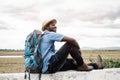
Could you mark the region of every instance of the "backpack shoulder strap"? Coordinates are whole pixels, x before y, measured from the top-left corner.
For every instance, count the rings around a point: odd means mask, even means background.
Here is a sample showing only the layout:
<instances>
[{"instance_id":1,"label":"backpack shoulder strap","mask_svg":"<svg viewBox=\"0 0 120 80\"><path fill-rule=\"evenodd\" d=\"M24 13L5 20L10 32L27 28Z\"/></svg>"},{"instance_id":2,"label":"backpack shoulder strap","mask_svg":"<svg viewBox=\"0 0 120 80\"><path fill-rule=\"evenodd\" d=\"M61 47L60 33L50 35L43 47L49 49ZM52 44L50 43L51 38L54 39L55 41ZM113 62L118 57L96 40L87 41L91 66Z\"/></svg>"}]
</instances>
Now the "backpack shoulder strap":
<instances>
[{"instance_id":1,"label":"backpack shoulder strap","mask_svg":"<svg viewBox=\"0 0 120 80\"><path fill-rule=\"evenodd\" d=\"M43 58L44 61L45 58L48 54L50 50L53 46L54 45L50 45L50 46L46 52Z\"/></svg>"}]
</instances>

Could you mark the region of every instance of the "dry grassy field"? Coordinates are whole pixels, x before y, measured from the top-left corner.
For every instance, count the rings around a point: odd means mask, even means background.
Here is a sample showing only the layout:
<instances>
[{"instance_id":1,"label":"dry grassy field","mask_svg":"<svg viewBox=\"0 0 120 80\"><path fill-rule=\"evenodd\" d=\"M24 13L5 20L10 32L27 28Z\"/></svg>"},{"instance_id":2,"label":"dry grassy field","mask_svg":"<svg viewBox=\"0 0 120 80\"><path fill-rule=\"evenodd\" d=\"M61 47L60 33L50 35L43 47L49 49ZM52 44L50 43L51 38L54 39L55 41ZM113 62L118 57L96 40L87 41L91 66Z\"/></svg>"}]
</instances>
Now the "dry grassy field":
<instances>
[{"instance_id":1,"label":"dry grassy field","mask_svg":"<svg viewBox=\"0 0 120 80\"><path fill-rule=\"evenodd\" d=\"M24 59L22 58L0 58L0 73L13 73L20 72L24 72L24 68L25 70L24 65ZM91 59L95 60L97 55L100 54L101 55L103 59L120 59L120 50L84 50L82 51L82 55L83 57L85 62L88 63L90 62L90 58ZM8 56L13 55L19 55L23 56L23 52L0 52L0 56L3 56L10 55Z\"/></svg>"}]
</instances>

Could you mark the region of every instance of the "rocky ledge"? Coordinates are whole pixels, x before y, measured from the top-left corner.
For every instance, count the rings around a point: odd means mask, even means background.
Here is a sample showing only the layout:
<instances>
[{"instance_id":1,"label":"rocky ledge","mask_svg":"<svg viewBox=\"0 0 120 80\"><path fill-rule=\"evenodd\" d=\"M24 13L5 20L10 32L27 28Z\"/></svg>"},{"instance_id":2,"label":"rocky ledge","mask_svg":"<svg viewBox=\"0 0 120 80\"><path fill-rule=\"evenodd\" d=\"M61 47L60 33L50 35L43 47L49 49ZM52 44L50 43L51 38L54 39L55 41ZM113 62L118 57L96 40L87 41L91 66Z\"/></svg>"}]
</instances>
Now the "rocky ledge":
<instances>
[{"instance_id":1,"label":"rocky ledge","mask_svg":"<svg viewBox=\"0 0 120 80\"><path fill-rule=\"evenodd\" d=\"M113 68L109 69L95 70L87 72L83 71L82 72L80 71L71 71L71 70L69 71L59 72L52 74L42 74L42 79L40 80L120 80L120 68ZM7 74L0 74L0 80L25 80L24 77L24 73L11 73ZM31 80L38 80L38 74L31 74ZM28 79L29 78L25 79L28 80Z\"/></svg>"}]
</instances>

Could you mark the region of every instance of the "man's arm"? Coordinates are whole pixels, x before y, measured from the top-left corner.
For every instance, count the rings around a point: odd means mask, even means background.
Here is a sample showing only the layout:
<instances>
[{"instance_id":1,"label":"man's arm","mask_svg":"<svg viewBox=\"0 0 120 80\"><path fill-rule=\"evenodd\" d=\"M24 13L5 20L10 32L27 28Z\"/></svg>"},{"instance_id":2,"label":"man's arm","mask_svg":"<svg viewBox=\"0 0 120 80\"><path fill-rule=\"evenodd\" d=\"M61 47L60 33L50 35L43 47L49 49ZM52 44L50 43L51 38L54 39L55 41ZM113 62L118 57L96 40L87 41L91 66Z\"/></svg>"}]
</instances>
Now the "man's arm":
<instances>
[{"instance_id":1,"label":"man's arm","mask_svg":"<svg viewBox=\"0 0 120 80\"><path fill-rule=\"evenodd\" d=\"M73 38L69 38L71 37L63 36L65 37L61 40L63 41L71 44L77 48L78 49L80 49L79 45L75 39Z\"/></svg>"}]
</instances>

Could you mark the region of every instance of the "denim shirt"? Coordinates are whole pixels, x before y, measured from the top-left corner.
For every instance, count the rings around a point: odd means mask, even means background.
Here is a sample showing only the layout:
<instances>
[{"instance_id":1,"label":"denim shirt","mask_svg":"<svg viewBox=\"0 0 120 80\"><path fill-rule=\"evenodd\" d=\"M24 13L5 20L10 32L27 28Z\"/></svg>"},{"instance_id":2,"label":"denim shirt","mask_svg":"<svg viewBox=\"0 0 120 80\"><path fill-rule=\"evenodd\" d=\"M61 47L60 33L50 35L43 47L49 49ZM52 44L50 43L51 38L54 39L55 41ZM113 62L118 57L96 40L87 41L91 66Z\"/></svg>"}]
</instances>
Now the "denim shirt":
<instances>
[{"instance_id":1,"label":"denim shirt","mask_svg":"<svg viewBox=\"0 0 120 80\"><path fill-rule=\"evenodd\" d=\"M54 32L51 32L47 30L44 31L44 35L42 36L42 38L41 38L41 42L40 42L40 51L41 51L42 58L46 53L50 47L50 49L46 57L45 58L43 62L43 68L42 68L42 73L45 73L47 70L48 69L49 61L52 55L54 55L55 54L55 46L54 46L54 43L56 41L60 42L63 39L64 36L60 34ZM50 46L52 46L51 49ZM53 46L52 45L53 45Z\"/></svg>"}]
</instances>

